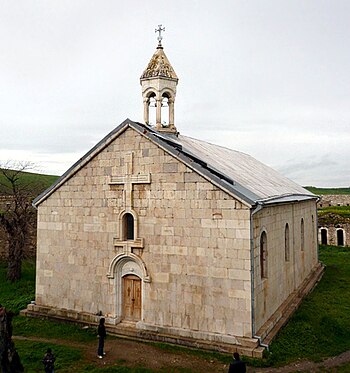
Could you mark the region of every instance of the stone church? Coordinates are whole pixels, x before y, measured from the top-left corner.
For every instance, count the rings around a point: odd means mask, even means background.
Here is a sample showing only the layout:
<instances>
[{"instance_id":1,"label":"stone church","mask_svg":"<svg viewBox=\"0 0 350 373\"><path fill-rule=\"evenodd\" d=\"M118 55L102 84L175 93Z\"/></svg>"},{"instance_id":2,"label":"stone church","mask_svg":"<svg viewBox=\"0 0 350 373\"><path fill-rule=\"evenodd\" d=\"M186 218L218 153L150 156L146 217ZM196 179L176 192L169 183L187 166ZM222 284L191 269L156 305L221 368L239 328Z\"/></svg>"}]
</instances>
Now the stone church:
<instances>
[{"instance_id":1,"label":"stone church","mask_svg":"<svg viewBox=\"0 0 350 373\"><path fill-rule=\"evenodd\" d=\"M240 352L252 356L261 356L264 348L322 274L322 268L318 260L316 196L272 169L246 154L182 135L177 130L174 119L174 109L178 79L165 53L160 38L156 50L140 79L144 109L144 124L126 119L77 162L51 187L35 199L34 204L38 210L36 298L27 308L27 315L67 319L89 324L97 323L101 316L106 318L107 330L113 333L206 348ZM155 124L149 121L153 112Z\"/></svg>"}]
</instances>

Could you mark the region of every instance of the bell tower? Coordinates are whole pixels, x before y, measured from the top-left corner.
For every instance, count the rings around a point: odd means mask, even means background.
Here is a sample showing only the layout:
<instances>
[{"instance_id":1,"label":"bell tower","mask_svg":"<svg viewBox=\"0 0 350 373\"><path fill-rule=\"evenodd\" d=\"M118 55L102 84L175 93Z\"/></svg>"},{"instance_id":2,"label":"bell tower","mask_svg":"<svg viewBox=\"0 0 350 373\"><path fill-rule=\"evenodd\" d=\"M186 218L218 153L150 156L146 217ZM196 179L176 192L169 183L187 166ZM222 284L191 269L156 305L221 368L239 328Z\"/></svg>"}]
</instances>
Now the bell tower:
<instances>
[{"instance_id":1,"label":"bell tower","mask_svg":"<svg viewBox=\"0 0 350 373\"><path fill-rule=\"evenodd\" d=\"M177 130L174 123L174 105L178 80L177 76L164 52L162 44L162 38L161 33L166 29L161 25L154 31L159 33L158 38L158 45L154 54L140 78L140 83L142 88L142 92L144 108L144 122L150 126L150 107L155 107L156 111L155 126L157 131L176 134ZM161 109L168 108L168 115L166 118L165 110Z\"/></svg>"}]
</instances>

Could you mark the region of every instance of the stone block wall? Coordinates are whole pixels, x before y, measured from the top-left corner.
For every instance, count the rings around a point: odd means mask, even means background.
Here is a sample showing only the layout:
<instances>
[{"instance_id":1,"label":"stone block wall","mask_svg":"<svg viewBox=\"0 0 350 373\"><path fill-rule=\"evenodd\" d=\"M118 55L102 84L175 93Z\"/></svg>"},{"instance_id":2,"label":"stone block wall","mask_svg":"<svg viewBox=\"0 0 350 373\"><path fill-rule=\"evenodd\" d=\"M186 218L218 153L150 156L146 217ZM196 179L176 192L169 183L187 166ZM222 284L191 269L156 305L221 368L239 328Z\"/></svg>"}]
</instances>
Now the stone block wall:
<instances>
[{"instance_id":1,"label":"stone block wall","mask_svg":"<svg viewBox=\"0 0 350 373\"><path fill-rule=\"evenodd\" d=\"M164 327L169 332L189 331L206 339L211 334L230 336L251 336L250 230L249 209L241 203L216 187L135 131L129 128L56 191L39 206L36 299L38 305L75 310L82 313L96 314L100 311L111 319L120 317L118 278L106 276L113 260L119 255L127 254L127 248L114 245L121 237L119 217L125 208L125 193L123 185L109 185L110 176L125 176L126 154L132 150L134 158L133 175L151 173L151 183L133 185L133 211L137 218L137 237L143 240L143 247L131 249L131 254L139 258L150 279L142 282L142 307L141 322L143 328Z\"/></svg>"},{"instance_id":2,"label":"stone block wall","mask_svg":"<svg viewBox=\"0 0 350 373\"><path fill-rule=\"evenodd\" d=\"M265 207L254 216L254 240L256 244L254 248L254 258L256 271L254 273L255 317L256 332L265 323L294 290L298 288L311 271L318 264L317 251L316 203L313 201L296 203L292 205L284 205ZM267 236L267 274L266 278L261 278L260 257L260 238L263 231L265 231ZM280 233L285 231L285 227L288 222L289 229L289 259L286 260L285 250L286 248L285 235ZM304 221L304 243L302 248L302 246L301 219Z\"/></svg>"},{"instance_id":3,"label":"stone block wall","mask_svg":"<svg viewBox=\"0 0 350 373\"><path fill-rule=\"evenodd\" d=\"M328 222L319 221L319 225L318 234L319 243L324 244L338 246L350 246L350 219L343 218L339 217L336 224Z\"/></svg>"},{"instance_id":4,"label":"stone block wall","mask_svg":"<svg viewBox=\"0 0 350 373\"><path fill-rule=\"evenodd\" d=\"M318 234L319 242L330 245L341 246L350 246L350 219L333 213L328 213L319 217ZM318 203L319 208L325 207L336 206L350 206L350 195L323 195Z\"/></svg>"},{"instance_id":5,"label":"stone block wall","mask_svg":"<svg viewBox=\"0 0 350 373\"><path fill-rule=\"evenodd\" d=\"M318 203L318 207L322 207L337 206L350 206L350 195L322 195L320 200Z\"/></svg>"}]
</instances>

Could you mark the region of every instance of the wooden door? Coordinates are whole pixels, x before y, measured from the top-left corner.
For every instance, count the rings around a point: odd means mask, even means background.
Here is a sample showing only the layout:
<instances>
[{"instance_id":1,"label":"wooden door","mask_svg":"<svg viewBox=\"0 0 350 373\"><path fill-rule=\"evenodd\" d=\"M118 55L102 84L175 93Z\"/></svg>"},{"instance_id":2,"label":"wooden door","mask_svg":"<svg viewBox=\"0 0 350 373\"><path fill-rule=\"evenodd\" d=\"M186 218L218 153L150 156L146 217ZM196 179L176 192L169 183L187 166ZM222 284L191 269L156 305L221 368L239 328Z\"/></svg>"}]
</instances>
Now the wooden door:
<instances>
[{"instance_id":1,"label":"wooden door","mask_svg":"<svg viewBox=\"0 0 350 373\"><path fill-rule=\"evenodd\" d=\"M133 321L137 321L141 319L141 279L134 275L128 275L123 278L123 315L124 319Z\"/></svg>"}]
</instances>

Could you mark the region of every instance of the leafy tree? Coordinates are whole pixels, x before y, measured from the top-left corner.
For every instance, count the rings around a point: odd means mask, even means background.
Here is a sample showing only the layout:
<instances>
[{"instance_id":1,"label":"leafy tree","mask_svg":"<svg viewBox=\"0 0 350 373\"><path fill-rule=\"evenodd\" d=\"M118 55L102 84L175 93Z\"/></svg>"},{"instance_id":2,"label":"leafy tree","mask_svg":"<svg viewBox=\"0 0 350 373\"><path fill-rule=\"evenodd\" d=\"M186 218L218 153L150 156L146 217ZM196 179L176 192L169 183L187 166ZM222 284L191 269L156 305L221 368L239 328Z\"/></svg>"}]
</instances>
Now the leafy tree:
<instances>
[{"instance_id":1,"label":"leafy tree","mask_svg":"<svg viewBox=\"0 0 350 373\"><path fill-rule=\"evenodd\" d=\"M21 273L22 261L24 257L25 248L27 244L31 227L35 224L36 212L31 203L33 199L43 188L32 181L28 181L24 176L28 170L33 169L33 164L29 162L15 162L11 161L0 165L0 194L3 198L3 202L0 208L0 226L6 233L8 244L8 266L7 277L11 282L15 282L21 278Z\"/></svg>"}]
</instances>

